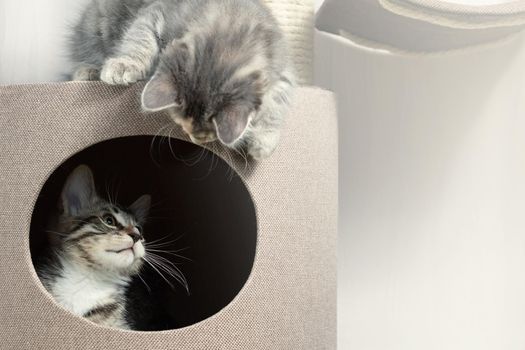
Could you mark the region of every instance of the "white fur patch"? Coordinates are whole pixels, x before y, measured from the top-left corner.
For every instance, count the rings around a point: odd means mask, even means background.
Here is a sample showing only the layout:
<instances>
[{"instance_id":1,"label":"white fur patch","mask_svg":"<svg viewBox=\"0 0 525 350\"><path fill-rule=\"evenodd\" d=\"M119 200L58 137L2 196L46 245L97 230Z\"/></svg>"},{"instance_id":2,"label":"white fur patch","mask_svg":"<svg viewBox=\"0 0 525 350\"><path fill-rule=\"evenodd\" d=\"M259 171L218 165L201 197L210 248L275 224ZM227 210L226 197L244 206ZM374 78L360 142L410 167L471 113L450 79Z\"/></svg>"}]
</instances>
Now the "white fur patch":
<instances>
[{"instance_id":1,"label":"white fur patch","mask_svg":"<svg viewBox=\"0 0 525 350\"><path fill-rule=\"evenodd\" d=\"M116 58L108 59L103 66L100 76L101 80L112 85L129 85L145 78L147 73L145 68L137 64L136 60L129 59L124 57L120 57Z\"/></svg>"},{"instance_id":2,"label":"white fur patch","mask_svg":"<svg viewBox=\"0 0 525 350\"><path fill-rule=\"evenodd\" d=\"M99 273L95 273L86 268L79 267L79 266L62 260L63 268L61 276L57 278L50 291L53 295L57 302L76 315L82 316L91 310L99 306L110 303L118 302L121 300L115 300L115 296L120 296L123 290L123 286L129 283L129 279L113 275L102 275Z\"/></svg>"}]
</instances>

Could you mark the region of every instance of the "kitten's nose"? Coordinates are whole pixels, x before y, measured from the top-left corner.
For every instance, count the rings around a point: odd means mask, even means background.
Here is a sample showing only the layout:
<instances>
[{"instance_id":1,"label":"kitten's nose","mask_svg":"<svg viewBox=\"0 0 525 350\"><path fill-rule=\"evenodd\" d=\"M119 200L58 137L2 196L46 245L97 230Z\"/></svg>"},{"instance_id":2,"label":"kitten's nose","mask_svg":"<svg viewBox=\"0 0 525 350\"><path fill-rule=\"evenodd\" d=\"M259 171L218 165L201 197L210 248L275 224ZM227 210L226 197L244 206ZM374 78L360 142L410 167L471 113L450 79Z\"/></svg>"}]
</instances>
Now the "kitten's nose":
<instances>
[{"instance_id":1,"label":"kitten's nose","mask_svg":"<svg viewBox=\"0 0 525 350\"><path fill-rule=\"evenodd\" d=\"M132 229L131 227L126 230L126 231L128 235L132 238L134 243L138 242L142 237L143 236L139 233L137 229L133 227Z\"/></svg>"}]
</instances>

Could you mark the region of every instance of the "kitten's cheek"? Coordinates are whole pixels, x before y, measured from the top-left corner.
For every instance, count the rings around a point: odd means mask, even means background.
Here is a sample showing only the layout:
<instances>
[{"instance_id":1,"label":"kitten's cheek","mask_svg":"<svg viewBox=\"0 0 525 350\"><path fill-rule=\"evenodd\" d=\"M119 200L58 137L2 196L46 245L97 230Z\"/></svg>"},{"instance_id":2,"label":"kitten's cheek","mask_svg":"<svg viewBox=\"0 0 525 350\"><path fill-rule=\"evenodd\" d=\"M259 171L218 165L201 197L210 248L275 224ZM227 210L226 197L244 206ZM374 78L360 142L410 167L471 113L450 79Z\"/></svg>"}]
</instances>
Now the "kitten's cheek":
<instances>
[{"instance_id":1,"label":"kitten's cheek","mask_svg":"<svg viewBox=\"0 0 525 350\"><path fill-rule=\"evenodd\" d=\"M182 126L184 118L175 110L173 109L168 109L167 111L170 117L176 125Z\"/></svg>"},{"instance_id":2,"label":"kitten's cheek","mask_svg":"<svg viewBox=\"0 0 525 350\"><path fill-rule=\"evenodd\" d=\"M133 247L133 251L136 258L139 259L145 256L145 250L142 244L140 243L136 243Z\"/></svg>"}]
</instances>

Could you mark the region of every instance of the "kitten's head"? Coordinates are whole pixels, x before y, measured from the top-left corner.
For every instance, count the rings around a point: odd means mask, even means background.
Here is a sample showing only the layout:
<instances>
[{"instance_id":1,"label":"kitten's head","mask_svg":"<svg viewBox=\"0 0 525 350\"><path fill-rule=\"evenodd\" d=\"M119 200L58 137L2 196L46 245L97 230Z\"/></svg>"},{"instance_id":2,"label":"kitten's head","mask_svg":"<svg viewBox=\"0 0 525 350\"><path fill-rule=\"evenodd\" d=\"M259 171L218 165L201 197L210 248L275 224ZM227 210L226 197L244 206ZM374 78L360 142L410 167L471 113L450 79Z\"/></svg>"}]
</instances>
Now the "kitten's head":
<instances>
[{"instance_id":1,"label":"kitten's head","mask_svg":"<svg viewBox=\"0 0 525 350\"><path fill-rule=\"evenodd\" d=\"M254 114L259 108L262 102L262 97L267 84L264 71L267 67L267 59L260 53L232 49L233 44L226 41L236 38L219 38L213 40L197 37L175 40L163 50L157 70L144 89L142 96L142 106L147 111L155 111L168 110L173 120L182 127L194 143L201 144L219 139L225 146L234 147L242 139Z\"/></svg>"},{"instance_id":2,"label":"kitten's head","mask_svg":"<svg viewBox=\"0 0 525 350\"><path fill-rule=\"evenodd\" d=\"M149 195L142 196L127 208L122 208L103 199L97 195L92 172L87 166L81 165L70 174L62 190L59 207L61 211L57 228L59 235L58 249L60 254L66 258L94 269L113 273L123 276L130 276L136 274L142 265L142 259L145 254L145 250L142 226L149 211L151 199Z\"/></svg>"}]
</instances>

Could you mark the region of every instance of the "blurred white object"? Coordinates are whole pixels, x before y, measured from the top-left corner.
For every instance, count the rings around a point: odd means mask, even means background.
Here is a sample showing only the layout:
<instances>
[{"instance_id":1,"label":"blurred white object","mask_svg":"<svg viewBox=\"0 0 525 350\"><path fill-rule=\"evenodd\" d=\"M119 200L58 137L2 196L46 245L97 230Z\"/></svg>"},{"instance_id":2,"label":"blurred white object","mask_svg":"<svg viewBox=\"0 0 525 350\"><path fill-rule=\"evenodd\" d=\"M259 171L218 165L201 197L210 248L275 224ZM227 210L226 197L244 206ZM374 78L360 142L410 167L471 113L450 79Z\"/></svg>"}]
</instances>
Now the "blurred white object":
<instances>
[{"instance_id":1,"label":"blurred white object","mask_svg":"<svg viewBox=\"0 0 525 350\"><path fill-rule=\"evenodd\" d=\"M523 29L523 25L482 28L468 30L443 26L432 22L395 13L382 7L380 0L327 0L318 12L317 28L323 31L348 37L355 42L367 46L391 51L428 53L455 50L461 50L467 47L488 45L507 38Z\"/></svg>"},{"instance_id":2,"label":"blurred white object","mask_svg":"<svg viewBox=\"0 0 525 350\"><path fill-rule=\"evenodd\" d=\"M519 33L507 39L472 49L466 40L464 48L451 36L440 43L446 49L457 48L453 53L392 53L374 46L358 45L341 36L319 31L316 35L315 80L318 85L335 91L339 96L340 164L340 209L338 337L340 349L438 350L517 350L525 349L525 272L525 37ZM329 9L330 1L320 11L319 23L334 28L344 25L350 30L358 20L367 34L380 38L393 38L392 31L401 37L396 42L423 48L436 32L423 24L419 28L414 21L412 32L400 32L388 22L382 24L365 9L343 20L344 9L359 11L360 1L340 1L338 9ZM327 13L334 16L334 21L324 17Z\"/></svg>"},{"instance_id":3,"label":"blurred white object","mask_svg":"<svg viewBox=\"0 0 525 350\"><path fill-rule=\"evenodd\" d=\"M521 0L508 1L496 0L470 0L466 1L458 0L449 1L445 0L379 0L383 7L398 14L428 21L436 24L460 28L484 28L506 26L522 26L525 22L525 1Z\"/></svg>"},{"instance_id":4,"label":"blurred white object","mask_svg":"<svg viewBox=\"0 0 525 350\"><path fill-rule=\"evenodd\" d=\"M443 0L443 2L447 2L450 3L468 5L473 6L477 6L494 5L510 3L515 2L515 0Z\"/></svg>"}]
</instances>

